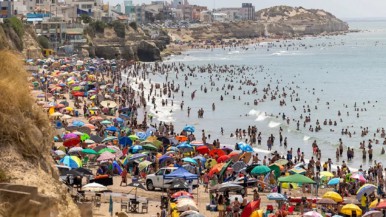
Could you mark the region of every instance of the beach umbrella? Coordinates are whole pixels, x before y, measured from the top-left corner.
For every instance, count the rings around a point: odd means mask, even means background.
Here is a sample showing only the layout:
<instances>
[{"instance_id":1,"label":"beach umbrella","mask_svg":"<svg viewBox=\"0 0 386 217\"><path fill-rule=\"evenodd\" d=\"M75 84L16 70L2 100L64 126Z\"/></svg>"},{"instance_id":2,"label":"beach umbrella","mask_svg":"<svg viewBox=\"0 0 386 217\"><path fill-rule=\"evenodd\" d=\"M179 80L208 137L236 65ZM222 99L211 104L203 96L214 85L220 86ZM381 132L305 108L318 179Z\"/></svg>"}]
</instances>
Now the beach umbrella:
<instances>
[{"instance_id":1,"label":"beach umbrella","mask_svg":"<svg viewBox=\"0 0 386 217\"><path fill-rule=\"evenodd\" d=\"M92 149L97 152L107 147L106 145L99 145L95 147Z\"/></svg>"},{"instance_id":2,"label":"beach umbrella","mask_svg":"<svg viewBox=\"0 0 386 217\"><path fill-rule=\"evenodd\" d=\"M77 153L82 151L84 149L81 147L72 147L74 148L70 148L68 152L69 153Z\"/></svg>"},{"instance_id":3,"label":"beach umbrella","mask_svg":"<svg viewBox=\"0 0 386 217\"><path fill-rule=\"evenodd\" d=\"M362 217L383 217L383 213L379 211L375 210L371 210L373 211L366 212Z\"/></svg>"},{"instance_id":4,"label":"beach umbrella","mask_svg":"<svg viewBox=\"0 0 386 217\"><path fill-rule=\"evenodd\" d=\"M118 105L113 101L109 100L105 101L102 101L100 104L101 106L109 108L114 108Z\"/></svg>"},{"instance_id":5,"label":"beach umbrella","mask_svg":"<svg viewBox=\"0 0 386 217\"><path fill-rule=\"evenodd\" d=\"M139 145L135 145L135 146L130 147L130 149L132 153L136 153L144 149L143 148L143 147Z\"/></svg>"},{"instance_id":6,"label":"beach umbrella","mask_svg":"<svg viewBox=\"0 0 386 217\"><path fill-rule=\"evenodd\" d=\"M320 177L334 177L334 175L330 172L326 171L322 171L321 173L320 171Z\"/></svg>"},{"instance_id":7,"label":"beach umbrella","mask_svg":"<svg viewBox=\"0 0 386 217\"><path fill-rule=\"evenodd\" d=\"M203 146L204 146L204 142L203 141L199 141L195 140L195 141L190 142L190 145L198 147Z\"/></svg>"},{"instance_id":8,"label":"beach umbrella","mask_svg":"<svg viewBox=\"0 0 386 217\"><path fill-rule=\"evenodd\" d=\"M70 147L75 146L81 142L80 138L78 137L74 138L72 138L64 140L63 145L66 147Z\"/></svg>"},{"instance_id":9,"label":"beach umbrella","mask_svg":"<svg viewBox=\"0 0 386 217\"><path fill-rule=\"evenodd\" d=\"M276 161L273 163L279 165L283 166L288 164L288 160L284 159L280 159Z\"/></svg>"},{"instance_id":10,"label":"beach umbrella","mask_svg":"<svg viewBox=\"0 0 386 217\"><path fill-rule=\"evenodd\" d=\"M203 164L206 162L206 158L200 155L196 155L198 156L193 157L194 160L199 161Z\"/></svg>"},{"instance_id":11,"label":"beach umbrella","mask_svg":"<svg viewBox=\"0 0 386 217\"><path fill-rule=\"evenodd\" d=\"M114 159L116 156L113 154L107 151L103 153L97 158L97 161L104 161Z\"/></svg>"},{"instance_id":12,"label":"beach umbrella","mask_svg":"<svg viewBox=\"0 0 386 217\"><path fill-rule=\"evenodd\" d=\"M358 172L353 174L350 176L350 178L359 180L361 182L366 182L366 180L363 175L362 173Z\"/></svg>"},{"instance_id":13,"label":"beach umbrella","mask_svg":"<svg viewBox=\"0 0 386 217\"><path fill-rule=\"evenodd\" d=\"M96 142L90 139L86 139L84 142L84 143L89 144L93 144Z\"/></svg>"},{"instance_id":14,"label":"beach umbrella","mask_svg":"<svg viewBox=\"0 0 386 217\"><path fill-rule=\"evenodd\" d=\"M342 196L339 194L333 191L329 191L325 193L322 197L323 198L328 198L334 200L336 202L342 202L343 200Z\"/></svg>"},{"instance_id":15,"label":"beach umbrella","mask_svg":"<svg viewBox=\"0 0 386 217\"><path fill-rule=\"evenodd\" d=\"M106 152L115 153L116 151L112 149L105 147L107 148L104 148L98 151L98 154L102 154Z\"/></svg>"},{"instance_id":16,"label":"beach umbrella","mask_svg":"<svg viewBox=\"0 0 386 217\"><path fill-rule=\"evenodd\" d=\"M222 150L220 149L214 149L212 150L211 150L209 154L210 154L211 157L215 157L217 154L217 157L220 157L227 154Z\"/></svg>"},{"instance_id":17,"label":"beach umbrella","mask_svg":"<svg viewBox=\"0 0 386 217\"><path fill-rule=\"evenodd\" d=\"M80 137L81 141L87 141L85 140L90 139L90 137L87 133L82 133L82 135Z\"/></svg>"},{"instance_id":18,"label":"beach umbrella","mask_svg":"<svg viewBox=\"0 0 386 217\"><path fill-rule=\"evenodd\" d=\"M205 163L205 168L208 169L213 168L213 166L217 164L217 161L211 158L209 158Z\"/></svg>"},{"instance_id":19,"label":"beach umbrella","mask_svg":"<svg viewBox=\"0 0 386 217\"><path fill-rule=\"evenodd\" d=\"M94 175L91 170L86 169L82 167L80 167L73 170L75 171L82 174L83 175Z\"/></svg>"},{"instance_id":20,"label":"beach umbrella","mask_svg":"<svg viewBox=\"0 0 386 217\"><path fill-rule=\"evenodd\" d=\"M243 161L238 161L232 165L232 169L236 172L240 172L239 171L247 166Z\"/></svg>"},{"instance_id":21,"label":"beach umbrella","mask_svg":"<svg viewBox=\"0 0 386 217\"><path fill-rule=\"evenodd\" d=\"M340 178L333 178L328 181L328 185L336 185L340 183Z\"/></svg>"},{"instance_id":22,"label":"beach umbrella","mask_svg":"<svg viewBox=\"0 0 386 217\"><path fill-rule=\"evenodd\" d=\"M205 217L205 216L196 211L192 210L187 210L189 211L185 211L180 214L179 217Z\"/></svg>"},{"instance_id":23,"label":"beach umbrella","mask_svg":"<svg viewBox=\"0 0 386 217\"><path fill-rule=\"evenodd\" d=\"M241 142L237 144L240 150L244 152L254 152L252 147L248 144Z\"/></svg>"},{"instance_id":24,"label":"beach umbrella","mask_svg":"<svg viewBox=\"0 0 386 217\"><path fill-rule=\"evenodd\" d=\"M179 150L184 151L189 151L193 149L194 148L190 145L186 143L181 143L183 144L179 144L177 147Z\"/></svg>"},{"instance_id":25,"label":"beach umbrella","mask_svg":"<svg viewBox=\"0 0 386 217\"><path fill-rule=\"evenodd\" d=\"M198 210L197 206L193 200L189 198L182 198L184 199L180 199L177 201L177 205L176 207L178 212L182 212L190 210L199 211L199 208Z\"/></svg>"},{"instance_id":26,"label":"beach umbrella","mask_svg":"<svg viewBox=\"0 0 386 217\"><path fill-rule=\"evenodd\" d=\"M102 140L102 143L109 142L107 141L117 140L118 138L114 136L109 136L105 138Z\"/></svg>"},{"instance_id":27,"label":"beach umbrella","mask_svg":"<svg viewBox=\"0 0 386 217\"><path fill-rule=\"evenodd\" d=\"M242 209L241 217L250 217L255 210L259 210L260 206L260 200L255 200L250 202L244 207L243 211Z\"/></svg>"},{"instance_id":28,"label":"beach umbrella","mask_svg":"<svg viewBox=\"0 0 386 217\"><path fill-rule=\"evenodd\" d=\"M217 164L213 166L212 167L209 172L209 176L211 177L215 174L219 173L225 164L223 163L219 163L221 164Z\"/></svg>"},{"instance_id":29,"label":"beach umbrella","mask_svg":"<svg viewBox=\"0 0 386 217\"><path fill-rule=\"evenodd\" d=\"M126 146L131 146L133 142L129 137L123 137L119 138L119 144L125 147Z\"/></svg>"},{"instance_id":30,"label":"beach umbrella","mask_svg":"<svg viewBox=\"0 0 386 217\"><path fill-rule=\"evenodd\" d=\"M180 142L183 142L188 140L189 139L185 136L176 136L175 139Z\"/></svg>"},{"instance_id":31,"label":"beach umbrella","mask_svg":"<svg viewBox=\"0 0 386 217\"><path fill-rule=\"evenodd\" d=\"M180 152L178 151L180 150L176 147L170 146L172 147L168 147L167 150L168 151Z\"/></svg>"},{"instance_id":32,"label":"beach umbrella","mask_svg":"<svg viewBox=\"0 0 386 217\"><path fill-rule=\"evenodd\" d=\"M319 200L318 199L317 204L320 204L333 205L337 204L337 202L330 198L323 198Z\"/></svg>"},{"instance_id":33,"label":"beach umbrella","mask_svg":"<svg viewBox=\"0 0 386 217\"><path fill-rule=\"evenodd\" d=\"M55 112L49 115L52 117L59 117L63 115L64 114L57 112Z\"/></svg>"},{"instance_id":34,"label":"beach umbrella","mask_svg":"<svg viewBox=\"0 0 386 217\"><path fill-rule=\"evenodd\" d=\"M379 204L381 200L380 199L376 199L374 200L369 204L369 208L373 209L376 208L377 205Z\"/></svg>"},{"instance_id":35,"label":"beach umbrella","mask_svg":"<svg viewBox=\"0 0 386 217\"><path fill-rule=\"evenodd\" d=\"M136 181L135 182L131 182L128 186L135 187L135 199L137 194L137 189L139 188L145 191L147 191L147 190L140 182Z\"/></svg>"},{"instance_id":36,"label":"beach umbrella","mask_svg":"<svg viewBox=\"0 0 386 217\"><path fill-rule=\"evenodd\" d=\"M192 125L186 125L183 129L183 131L194 133L195 131L195 127Z\"/></svg>"},{"instance_id":37,"label":"beach umbrella","mask_svg":"<svg viewBox=\"0 0 386 217\"><path fill-rule=\"evenodd\" d=\"M98 154L95 150L91 149L83 149L81 152L85 154L89 154L96 155Z\"/></svg>"},{"instance_id":38,"label":"beach umbrella","mask_svg":"<svg viewBox=\"0 0 386 217\"><path fill-rule=\"evenodd\" d=\"M290 172L288 173L293 174L300 174L304 175L306 172L306 170L302 168L294 168L288 171Z\"/></svg>"},{"instance_id":39,"label":"beach umbrella","mask_svg":"<svg viewBox=\"0 0 386 217\"><path fill-rule=\"evenodd\" d=\"M142 171L147 167L153 163L151 162L146 160L141 162L140 162L138 167L140 172L141 171Z\"/></svg>"},{"instance_id":40,"label":"beach umbrella","mask_svg":"<svg viewBox=\"0 0 386 217\"><path fill-rule=\"evenodd\" d=\"M85 124L84 127L86 127L90 129L91 130L95 130L96 128L94 125L90 124Z\"/></svg>"},{"instance_id":41,"label":"beach umbrella","mask_svg":"<svg viewBox=\"0 0 386 217\"><path fill-rule=\"evenodd\" d=\"M71 119L73 117L69 115L64 115L60 117L62 118L60 119Z\"/></svg>"},{"instance_id":42,"label":"beach umbrella","mask_svg":"<svg viewBox=\"0 0 386 217\"><path fill-rule=\"evenodd\" d=\"M359 200L360 200L362 196L366 193L368 195L376 190L378 188L374 185L370 184L366 184L362 186L358 189L356 197L358 201Z\"/></svg>"},{"instance_id":43,"label":"beach umbrella","mask_svg":"<svg viewBox=\"0 0 386 217\"><path fill-rule=\"evenodd\" d=\"M147 144L142 146L144 150L153 151L157 151L158 149L158 148L151 144Z\"/></svg>"},{"instance_id":44,"label":"beach umbrella","mask_svg":"<svg viewBox=\"0 0 386 217\"><path fill-rule=\"evenodd\" d=\"M235 192L240 190L243 189L243 186L233 183L228 182L224 182L226 183L218 184L220 185L216 187L216 190L220 192L224 192L226 191L231 192Z\"/></svg>"},{"instance_id":45,"label":"beach umbrella","mask_svg":"<svg viewBox=\"0 0 386 217\"><path fill-rule=\"evenodd\" d=\"M82 162L81 161L78 157L74 156L66 156L59 161L62 164L72 168L77 168L82 166Z\"/></svg>"},{"instance_id":46,"label":"beach umbrella","mask_svg":"<svg viewBox=\"0 0 386 217\"><path fill-rule=\"evenodd\" d=\"M79 138L77 137L79 136L73 133L67 133L69 134L65 134L63 137L63 141L64 140L75 138Z\"/></svg>"},{"instance_id":47,"label":"beach umbrella","mask_svg":"<svg viewBox=\"0 0 386 217\"><path fill-rule=\"evenodd\" d=\"M72 122L72 124L73 126L82 127L85 123L82 121L76 120Z\"/></svg>"},{"instance_id":48,"label":"beach umbrella","mask_svg":"<svg viewBox=\"0 0 386 217\"><path fill-rule=\"evenodd\" d=\"M248 217L264 217L263 210L257 210L253 211L251 215Z\"/></svg>"},{"instance_id":49,"label":"beach umbrella","mask_svg":"<svg viewBox=\"0 0 386 217\"><path fill-rule=\"evenodd\" d=\"M288 199L282 194L278 193L277 193L271 193L267 195L268 200L283 201Z\"/></svg>"},{"instance_id":50,"label":"beach umbrella","mask_svg":"<svg viewBox=\"0 0 386 217\"><path fill-rule=\"evenodd\" d=\"M98 183L90 183L85 185L82 188L83 192L84 191L101 192L106 191L109 189L105 186Z\"/></svg>"},{"instance_id":51,"label":"beach umbrella","mask_svg":"<svg viewBox=\"0 0 386 217\"><path fill-rule=\"evenodd\" d=\"M228 155L222 155L224 156L219 156L221 157L217 158L217 162L219 163L223 163L228 161L230 158Z\"/></svg>"},{"instance_id":52,"label":"beach umbrella","mask_svg":"<svg viewBox=\"0 0 386 217\"><path fill-rule=\"evenodd\" d=\"M180 197L185 196L192 198L193 198L193 195L185 191L179 191L175 192L174 194L172 194L171 198L176 198Z\"/></svg>"},{"instance_id":53,"label":"beach umbrella","mask_svg":"<svg viewBox=\"0 0 386 217\"><path fill-rule=\"evenodd\" d=\"M260 165L262 166L257 166L252 169L251 174L252 175L264 175L270 172L271 170L270 168L264 165Z\"/></svg>"},{"instance_id":54,"label":"beach umbrella","mask_svg":"<svg viewBox=\"0 0 386 217\"><path fill-rule=\"evenodd\" d=\"M176 190L189 189L189 185L185 180L176 178L166 184L170 184L169 189L172 190Z\"/></svg>"},{"instance_id":55,"label":"beach umbrella","mask_svg":"<svg viewBox=\"0 0 386 217\"><path fill-rule=\"evenodd\" d=\"M124 121L122 118L118 117L116 117L116 119L115 117L113 121L119 123L123 123Z\"/></svg>"},{"instance_id":56,"label":"beach umbrella","mask_svg":"<svg viewBox=\"0 0 386 217\"><path fill-rule=\"evenodd\" d=\"M286 183L285 182L291 183L306 184L315 184L315 181L305 176L299 174L295 174L293 175L282 177L281 177L277 180L280 182Z\"/></svg>"},{"instance_id":57,"label":"beach umbrella","mask_svg":"<svg viewBox=\"0 0 386 217\"><path fill-rule=\"evenodd\" d=\"M63 156L67 154L63 151L61 150L57 150L53 152L55 153L55 154L59 156Z\"/></svg>"},{"instance_id":58,"label":"beach umbrella","mask_svg":"<svg viewBox=\"0 0 386 217\"><path fill-rule=\"evenodd\" d=\"M310 211L305 213L304 212L303 217L322 217L324 216L319 213L315 211Z\"/></svg>"},{"instance_id":59,"label":"beach umbrella","mask_svg":"<svg viewBox=\"0 0 386 217\"><path fill-rule=\"evenodd\" d=\"M299 186L295 183L282 183L281 186L283 189L297 189L298 187Z\"/></svg>"},{"instance_id":60,"label":"beach umbrella","mask_svg":"<svg viewBox=\"0 0 386 217\"><path fill-rule=\"evenodd\" d=\"M386 200L381 200L376 207L376 209L386 209Z\"/></svg>"},{"instance_id":61,"label":"beach umbrella","mask_svg":"<svg viewBox=\"0 0 386 217\"><path fill-rule=\"evenodd\" d=\"M209 152L209 148L206 146L200 146L196 148L196 151L200 153L201 154L208 154Z\"/></svg>"},{"instance_id":62,"label":"beach umbrella","mask_svg":"<svg viewBox=\"0 0 386 217\"><path fill-rule=\"evenodd\" d=\"M280 177L282 168L284 167L280 165L278 165L274 163L274 164L269 165L269 168L273 171L274 171L275 178L276 177Z\"/></svg>"},{"instance_id":63,"label":"beach umbrella","mask_svg":"<svg viewBox=\"0 0 386 217\"><path fill-rule=\"evenodd\" d=\"M186 157L181 160L187 163L191 163L196 165L199 163L195 162L197 161L189 157Z\"/></svg>"},{"instance_id":64,"label":"beach umbrella","mask_svg":"<svg viewBox=\"0 0 386 217\"><path fill-rule=\"evenodd\" d=\"M136 135L129 135L131 136L127 136L133 141L135 141L139 139L140 138Z\"/></svg>"},{"instance_id":65,"label":"beach umbrella","mask_svg":"<svg viewBox=\"0 0 386 217\"><path fill-rule=\"evenodd\" d=\"M96 143L101 143L103 139L97 135L90 135L90 140L92 140Z\"/></svg>"},{"instance_id":66,"label":"beach umbrella","mask_svg":"<svg viewBox=\"0 0 386 217\"><path fill-rule=\"evenodd\" d=\"M99 123L106 125L112 124L112 122L107 120L104 120Z\"/></svg>"},{"instance_id":67,"label":"beach umbrella","mask_svg":"<svg viewBox=\"0 0 386 217\"><path fill-rule=\"evenodd\" d=\"M106 128L107 131L116 132L118 131L118 128L114 126L109 126L111 127Z\"/></svg>"},{"instance_id":68,"label":"beach umbrella","mask_svg":"<svg viewBox=\"0 0 386 217\"><path fill-rule=\"evenodd\" d=\"M357 214L354 216L361 216L362 214L362 210L357 205L353 204L347 204L345 205L341 208L340 213L350 216L354 215L352 214L355 213Z\"/></svg>"}]
</instances>

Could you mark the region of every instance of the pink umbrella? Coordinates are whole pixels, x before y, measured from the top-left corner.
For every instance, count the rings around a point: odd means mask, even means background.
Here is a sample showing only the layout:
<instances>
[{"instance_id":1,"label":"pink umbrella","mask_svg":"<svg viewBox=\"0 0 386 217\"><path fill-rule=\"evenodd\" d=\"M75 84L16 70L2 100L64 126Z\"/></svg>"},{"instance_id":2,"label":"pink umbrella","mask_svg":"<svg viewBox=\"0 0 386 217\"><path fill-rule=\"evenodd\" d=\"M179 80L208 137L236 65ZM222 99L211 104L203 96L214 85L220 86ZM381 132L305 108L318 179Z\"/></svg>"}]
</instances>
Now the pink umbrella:
<instances>
[{"instance_id":1,"label":"pink umbrella","mask_svg":"<svg viewBox=\"0 0 386 217\"><path fill-rule=\"evenodd\" d=\"M321 217L323 216L319 213L315 211L310 211L305 213L304 212L303 217Z\"/></svg>"},{"instance_id":2,"label":"pink umbrella","mask_svg":"<svg viewBox=\"0 0 386 217\"><path fill-rule=\"evenodd\" d=\"M359 173L355 173L350 176L350 178L359 180L360 182L364 182L368 181L364 178L363 174L358 172Z\"/></svg>"},{"instance_id":3,"label":"pink umbrella","mask_svg":"<svg viewBox=\"0 0 386 217\"><path fill-rule=\"evenodd\" d=\"M71 139L76 138L79 136L73 133L69 133L65 135L64 134L63 140Z\"/></svg>"},{"instance_id":4,"label":"pink umbrella","mask_svg":"<svg viewBox=\"0 0 386 217\"><path fill-rule=\"evenodd\" d=\"M104 161L108 160L113 159L116 157L115 155L107 151L103 153L98 157L97 161Z\"/></svg>"}]
</instances>

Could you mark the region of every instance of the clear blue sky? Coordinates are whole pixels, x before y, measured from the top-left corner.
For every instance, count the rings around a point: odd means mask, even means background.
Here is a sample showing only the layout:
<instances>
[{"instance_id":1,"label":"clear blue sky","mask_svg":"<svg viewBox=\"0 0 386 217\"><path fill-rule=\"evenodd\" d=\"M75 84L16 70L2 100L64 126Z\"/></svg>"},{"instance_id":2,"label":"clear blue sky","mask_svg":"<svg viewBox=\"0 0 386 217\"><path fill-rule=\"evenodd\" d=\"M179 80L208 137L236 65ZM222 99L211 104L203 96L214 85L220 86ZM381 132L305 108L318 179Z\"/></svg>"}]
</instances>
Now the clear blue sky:
<instances>
[{"instance_id":1,"label":"clear blue sky","mask_svg":"<svg viewBox=\"0 0 386 217\"><path fill-rule=\"evenodd\" d=\"M386 18L386 0L188 0L190 4L196 4L208 6L211 10L215 6L216 8L221 7L235 7L240 6L242 2L248 3L252 3L256 6L256 10L278 5L301 6L307 8L323 9L330 12L340 18ZM135 4L149 3L153 0L133 0L134 5ZM108 1L112 4L122 3L124 0L104 0L104 3Z\"/></svg>"}]
</instances>

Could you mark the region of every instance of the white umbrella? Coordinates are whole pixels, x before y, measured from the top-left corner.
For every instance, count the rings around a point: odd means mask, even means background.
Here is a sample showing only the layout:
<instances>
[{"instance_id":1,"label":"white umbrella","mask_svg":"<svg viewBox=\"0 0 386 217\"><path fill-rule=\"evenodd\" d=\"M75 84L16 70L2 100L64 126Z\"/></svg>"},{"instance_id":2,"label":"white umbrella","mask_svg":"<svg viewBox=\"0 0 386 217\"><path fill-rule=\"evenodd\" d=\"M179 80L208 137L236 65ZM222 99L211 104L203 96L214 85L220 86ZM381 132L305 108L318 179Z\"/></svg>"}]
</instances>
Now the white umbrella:
<instances>
[{"instance_id":1,"label":"white umbrella","mask_svg":"<svg viewBox=\"0 0 386 217\"><path fill-rule=\"evenodd\" d=\"M71 119L73 117L69 115L64 115L60 118L63 119Z\"/></svg>"},{"instance_id":2,"label":"white umbrella","mask_svg":"<svg viewBox=\"0 0 386 217\"><path fill-rule=\"evenodd\" d=\"M102 101L101 104L103 107L114 108L118 105L113 101L109 100L106 101Z\"/></svg>"},{"instance_id":3,"label":"white umbrella","mask_svg":"<svg viewBox=\"0 0 386 217\"><path fill-rule=\"evenodd\" d=\"M319 213L315 211L310 211L305 213L304 212L303 217L321 217L323 216Z\"/></svg>"},{"instance_id":4,"label":"white umbrella","mask_svg":"<svg viewBox=\"0 0 386 217\"><path fill-rule=\"evenodd\" d=\"M63 115L64 114L57 112L55 112L49 115L52 117L58 117Z\"/></svg>"},{"instance_id":5,"label":"white umbrella","mask_svg":"<svg viewBox=\"0 0 386 217\"><path fill-rule=\"evenodd\" d=\"M109 189L105 186L97 183L91 183L84 185L82 188L83 191L91 191L95 192L106 191Z\"/></svg>"},{"instance_id":6,"label":"white umbrella","mask_svg":"<svg viewBox=\"0 0 386 217\"><path fill-rule=\"evenodd\" d=\"M116 157L115 155L107 151L103 153L98 157L97 161L104 161L108 160L113 159Z\"/></svg>"},{"instance_id":7,"label":"white umbrella","mask_svg":"<svg viewBox=\"0 0 386 217\"><path fill-rule=\"evenodd\" d=\"M55 154L59 156L63 156L67 154L63 151L61 150L57 150L53 152L55 153Z\"/></svg>"},{"instance_id":8,"label":"white umbrella","mask_svg":"<svg viewBox=\"0 0 386 217\"><path fill-rule=\"evenodd\" d=\"M95 142L95 141L88 139L84 141L86 144L94 144Z\"/></svg>"},{"instance_id":9,"label":"white umbrella","mask_svg":"<svg viewBox=\"0 0 386 217\"><path fill-rule=\"evenodd\" d=\"M199 210L196 204L192 199L185 198L183 199L179 199L177 202L177 209L179 212L183 212L189 210L199 211Z\"/></svg>"},{"instance_id":10,"label":"white umbrella","mask_svg":"<svg viewBox=\"0 0 386 217\"><path fill-rule=\"evenodd\" d=\"M71 153L75 153L80 152L84 149L80 147L74 147L68 150L70 151L67 152Z\"/></svg>"}]
</instances>

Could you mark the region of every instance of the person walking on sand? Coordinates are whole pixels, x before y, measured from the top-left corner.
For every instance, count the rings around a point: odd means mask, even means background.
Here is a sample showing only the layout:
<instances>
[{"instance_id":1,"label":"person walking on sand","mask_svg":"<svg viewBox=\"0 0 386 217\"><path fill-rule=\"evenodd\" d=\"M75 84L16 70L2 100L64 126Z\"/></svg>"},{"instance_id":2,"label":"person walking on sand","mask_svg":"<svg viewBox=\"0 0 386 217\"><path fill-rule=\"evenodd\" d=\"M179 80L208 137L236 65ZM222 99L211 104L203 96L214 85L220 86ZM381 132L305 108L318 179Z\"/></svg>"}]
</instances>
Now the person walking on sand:
<instances>
[{"instance_id":1,"label":"person walking on sand","mask_svg":"<svg viewBox=\"0 0 386 217\"><path fill-rule=\"evenodd\" d=\"M122 178L120 185L121 187L123 183L125 183L127 187L127 170L128 169L124 168L121 174L121 178Z\"/></svg>"}]
</instances>

